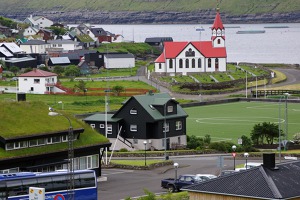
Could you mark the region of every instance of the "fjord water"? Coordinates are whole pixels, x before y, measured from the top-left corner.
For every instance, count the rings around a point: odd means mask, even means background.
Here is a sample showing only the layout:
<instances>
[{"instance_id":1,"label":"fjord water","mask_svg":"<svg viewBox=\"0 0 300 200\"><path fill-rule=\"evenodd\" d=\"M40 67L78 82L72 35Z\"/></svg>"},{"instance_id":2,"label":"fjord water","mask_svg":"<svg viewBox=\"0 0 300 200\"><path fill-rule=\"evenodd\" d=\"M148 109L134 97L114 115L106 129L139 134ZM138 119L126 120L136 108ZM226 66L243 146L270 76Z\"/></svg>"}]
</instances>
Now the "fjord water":
<instances>
[{"instance_id":1,"label":"fjord water","mask_svg":"<svg viewBox=\"0 0 300 200\"><path fill-rule=\"evenodd\" d=\"M288 24L224 24L225 28L227 54L228 62L240 62L263 63L275 63L296 64L300 64L300 23ZM110 32L123 35L125 41L144 42L147 37L172 37L174 41L185 41L210 40L211 34L210 24L188 24L190 25L182 24L169 24L167 25L95 25L95 27L101 27ZM237 31L245 31L248 30L265 30L265 33L257 34L236 34ZM196 28L204 28L204 31L196 31ZM271 28L264 28L266 27L273 27Z\"/></svg>"}]
</instances>

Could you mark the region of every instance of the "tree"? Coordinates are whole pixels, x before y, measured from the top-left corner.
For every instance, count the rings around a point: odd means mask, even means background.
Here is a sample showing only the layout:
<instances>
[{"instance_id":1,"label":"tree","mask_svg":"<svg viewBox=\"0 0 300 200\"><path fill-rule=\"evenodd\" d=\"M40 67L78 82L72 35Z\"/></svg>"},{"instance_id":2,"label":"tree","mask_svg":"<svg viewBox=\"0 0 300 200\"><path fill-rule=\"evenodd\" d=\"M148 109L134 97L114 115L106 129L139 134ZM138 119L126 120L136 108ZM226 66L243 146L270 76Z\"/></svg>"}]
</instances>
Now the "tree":
<instances>
[{"instance_id":1,"label":"tree","mask_svg":"<svg viewBox=\"0 0 300 200\"><path fill-rule=\"evenodd\" d=\"M193 135L191 136L187 136L187 148L192 149L196 149L197 147L201 147L199 148L203 147L204 143L203 145L203 139L201 138L199 138Z\"/></svg>"},{"instance_id":2,"label":"tree","mask_svg":"<svg viewBox=\"0 0 300 200\"><path fill-rule=\"evenodd\" d=\"M117 85L112 88L113 92L117 95L115 96L119 96L120 93L126 90L125 89L123 86L121 86Z\"/></svg>"},{"instance_id":3,"label":"tree","mask_svg":"<svg viewBox=\"0 0 300 200\"><path fill-rule=\"evenodd\" d=\"M19 70L20 69L16 66L12 66L8 69L13 73L14 73L15 77L16 76Z\"/></svg>"},{"instance_id":4,"label":"tree","mask_svg":"<svg viewBox=\"0 0 300 200\"><path fill-rule=\"evenodd\" d=\"M278 125L273 123L268 122L264 122L261 124L255 124L250 134L252 140L255 145L263 145L266 140L267 144L273 144L275 138L278 138L278 136L279 129ZM282 132L281 130L279 131ZM283 133L279 133L281 134Z\"/></svg>"},{"instance_id":5,"label":"tree","mask_svg":"<svg viewBox=\"0 0 300 200\"><path fill-rule=\"evenodd\" d=\"M299 144L300 142L300 133L296 133L295 135L294 133L293 139L296 144Z\"/></svg>"},{"instance_id":6,"label":"tree","mask_svg":"<svg viewBox=\"0 0 300 200\"><path fill-rule=\"evenodd\" d=\"M55 66L53 70L53 72L57 74L59 76L61 76L64 72L64 68L61 66Z\"/></svg>"},{"instance_id":7,"label":"tree","mask_svg":"<svg viewBox=\"0 0 300 200\"><path fill-rule=\"evenodd\" d=\"M79 80L78 84L75 84L75 88L77 88L85 93L87 91L86 87L86 83L82 80Z\"/></svg>"},{"instance_id":8,"label":"tree","mask_svg":"<svg viewBox=\"0 0 300 200\"><path fill-rule=\"evenodd\" d=\"M78 76L80 75L80 70L77 66L73 65L68 65L70 66L67 66L64 72L66 76L75 76L73 77Z\"/></svg>"}]
</instances>

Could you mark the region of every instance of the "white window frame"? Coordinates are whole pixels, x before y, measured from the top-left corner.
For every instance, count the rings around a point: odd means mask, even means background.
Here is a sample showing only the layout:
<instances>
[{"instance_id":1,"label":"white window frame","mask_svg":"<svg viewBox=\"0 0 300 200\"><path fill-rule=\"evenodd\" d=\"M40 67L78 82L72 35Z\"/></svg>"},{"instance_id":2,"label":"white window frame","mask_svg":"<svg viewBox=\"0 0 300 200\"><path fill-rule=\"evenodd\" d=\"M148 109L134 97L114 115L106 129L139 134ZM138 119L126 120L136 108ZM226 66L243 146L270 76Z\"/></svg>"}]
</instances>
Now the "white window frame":
<instances>
[{"instance_id":1,"label":"white window frame","mask_svg":"<svg viewBox=\"0 0 300 200\"><path fill-rule=\"evenodd\" d=\"M61 142L67 142L68 140L68 135L63 135L61 140L63 141Z\"/></svg>"},{"instance_id":2,"label":"white window frame","mask_svg":"<svg viewBox=\"0 0 300 200\"><path fill-rule=\"evenodd\" d=\"M95 129L95 124L90 124L91 128L94 129Z\"/></svg>"},{"instance_id":3,"label":"white window frame","mask_svg":"<svg viewBox=\"0 0 300 200\"><path fill-rule=\"evenodd\" d=\"M112 124L107 124L106 130L107 134L112 134L112 129L113 131Z\"/></svg>"},{"instance_id":4,"label":"white window frame","mask_svg":"<svg viewBox=\"0 0 300 200\"><path fill-rule=\"evenodd\" d=\"M167 122L165 123L164 121L163 126L163 132L169 132L169 124L170 126L169 122ZM166 131L165 128L165 124L166 126Z\"/></svg>"},{"instance_id":5,"label":"white window frame","mask_svg":"<svg viewBox=\"0 0 300 200\"><path fill-rule=\"evenodd\" d=\"M167 106L167 111L168 113L173 112L173 106Z\"/></svg>"},{"instance_id":6,"label":"white window frame","mask_svg":"<svg viewBox=\"0 0 300 200\"><path fill-rule=\"evenodd\" d=\"M135 115L137 114L137 110L134 108L133 108L130 110L130 114Z\"/></svg>"},{"instance_id":7,"label":"white window frame","mask_svg":"<svg viewBox=\"0 0 300 200\"><path fill-rule=\"evenodd\" d=\"M176 130L182 130L182 121L176 121Z\"/></svg>"},{"instance_id":8,"label":"white window frame","mask_svg":"<svg viewBox=\"0 0 300 200\"><path fill-rule=\"evenodd\" d=\"M138 128L136 124L132 124L131 126L130 124L130 131L133 132L137 132L138 130Z\"/></svg>"},{"instance_id":9,"label":"white window frame","mask_svg":"<svg viewBox=\"0 0 300 200\"><path fill-rule=\"evenodd\" d=\"M101 124L100 123L99 128L105 128L105 124Z\"/></svg>"}]
</instances>

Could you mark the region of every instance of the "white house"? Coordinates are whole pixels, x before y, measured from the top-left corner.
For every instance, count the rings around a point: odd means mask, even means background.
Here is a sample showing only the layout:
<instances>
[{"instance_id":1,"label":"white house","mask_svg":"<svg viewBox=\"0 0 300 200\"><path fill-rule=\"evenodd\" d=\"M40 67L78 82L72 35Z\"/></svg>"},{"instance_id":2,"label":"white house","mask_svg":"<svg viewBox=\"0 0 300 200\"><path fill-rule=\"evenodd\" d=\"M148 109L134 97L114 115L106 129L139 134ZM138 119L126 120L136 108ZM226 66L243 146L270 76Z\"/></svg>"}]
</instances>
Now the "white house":
<instances>
[{"instance_id":1,"label":"white house","mask_svg":"<svg viewBox=\"0 0 300 200\"><path fill-rule=\"evenodd\" d=\"M46 53L46 49L51 47L51 44L44 42L46 41L40 40L28 40L28 41L22 44L20 44L20 47L24 52L29 53L36 53L40 54L42 53Z\"/></svg>"},{"instance_id":2,"label":"white house","mask_svg":"<svg viewBox=\"0 0 300 200\"><path fill-rule=\"evenodd\" d=\"M60 39L56 40L48 40L47 43L49 43L52 50L57 49L62 49L64 51L72 51L82 49L82 45L81 47L80 42L64 39Z\"/></svg>"},{"instance_id":3,"label":"white house","mask_svg":"<svg viewBox=\"0 0 300 200\"><path fill-rule=\"evenodd\" d=\"M24 29L23 36L25 37L29 36L36 35L39 30L39 29L29 26L28 28Z\"/></svg>"},{"instance_id":4,"label":"white house","mask_svg":"<svg viewBox=\"0 0 300 200\"><path fill-rule=\"evenodd\" d=\"M37 94L46 94L51 92L58 93L62 92L62 93L66 92L57 87L57 74L50 72L44 71L39 69L35 69L31 71L18 76L18 86L19 92Z\"/></svg>"},{"instance_id":5,"label":"white house","mask_svg":"<svg viewBox=\"0 0 300 200\"><path fill-rule=\"evenodd\" d=\"M38 29L42 28L51 27L49 26L53 25L53 21L50 20L42 16L34 16L34 18L31 14L29 17L24 20L24 23L30 24L31 27L34 27Z\"/></svg>"},{"instance_id":6,"label":"white house","mask_svg":"<svg viewBox=\"0 0 300 200\"><path fill-rule=\"evenodd\" d=\"M155 61L155 72L160 73L167 75L173 76L177 74L187 75L189 73L226 71L227 54L225 44L225 29L221 20L220 16L219 11L217 11L213 26L211 27L212 33L211 41L177 42L164 42L164 47L163 52Z\"/></svg>"},{"instance_id":7,"label":"white house","mask_svg":"<svg viewBox=\"0 0 300 200\"><path fill-rule=\"evenodd\" d=\"M5 47L11 54L22 53L24 52L16 43L12 42L9 42L5 43L0 43L1 48L2 47Z\"/></svg>"},{"instance_id":8,"label":"white house","mask_svg":"<svg viewBox=\"0 0 300 200\"><path fill-rule=\"evenodd\" d=\"M135 58L133 54L129 53L127 54L105 54L104 57L104 62L105 68L109 69L124 68L131 68L135 67Z\"/></svg>"}]
</instances>

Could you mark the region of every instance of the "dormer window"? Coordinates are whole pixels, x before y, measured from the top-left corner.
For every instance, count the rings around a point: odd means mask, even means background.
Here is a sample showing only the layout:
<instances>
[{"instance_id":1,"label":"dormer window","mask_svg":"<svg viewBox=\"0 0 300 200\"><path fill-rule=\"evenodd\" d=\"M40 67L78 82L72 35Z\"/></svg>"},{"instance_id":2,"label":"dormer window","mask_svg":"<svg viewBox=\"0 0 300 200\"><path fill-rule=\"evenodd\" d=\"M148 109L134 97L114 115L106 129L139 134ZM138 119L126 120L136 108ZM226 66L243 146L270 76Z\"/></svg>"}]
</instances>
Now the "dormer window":
<instances>
[{"instance_id":1,"label":"dormer window","mask_svg":"<svg viewBox=\"0 0 300 200\"><path fill-rule=\"evenodd\" d=\"M173 112L173 106L168 106L167 109L168 114L169 113Z\"/></svg>"},{"instance_id":2,"label":"dormer window","mask_svg":"<svg viewBox=\"0 0 300 200\"><path fill-rule=\"evenodd\" d=\"M136 115L137 114L137 110L134 108L133 107L130 111L130 114Z\"/></svg>"}]
</instances>

